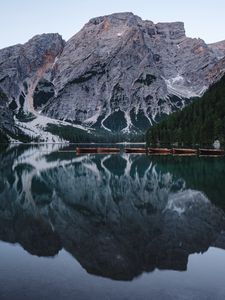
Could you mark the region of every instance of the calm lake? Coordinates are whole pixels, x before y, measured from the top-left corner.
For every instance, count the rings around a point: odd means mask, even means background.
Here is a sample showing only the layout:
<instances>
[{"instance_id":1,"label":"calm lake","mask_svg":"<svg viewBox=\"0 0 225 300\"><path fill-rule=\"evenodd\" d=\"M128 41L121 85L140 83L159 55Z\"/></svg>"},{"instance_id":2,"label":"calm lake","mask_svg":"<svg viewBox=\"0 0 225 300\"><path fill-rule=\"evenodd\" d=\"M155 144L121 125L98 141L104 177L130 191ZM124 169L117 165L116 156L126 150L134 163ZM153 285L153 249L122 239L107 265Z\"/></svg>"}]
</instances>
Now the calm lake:
<instances>
[{"instance_id":1,"label":"calm lake","mask_svg":"<svg viewBox=\"0 0 225 300\"><path fill-rule=\"evenodd\" d=\"M199 299L225 299L225 158L162 156L153 156L130 154L90 154L78 155L73 151L63 151L63 145L19 145L0 152L0 300L43 300L65 300L143 299Z\"/></svg>"}]
</instances>

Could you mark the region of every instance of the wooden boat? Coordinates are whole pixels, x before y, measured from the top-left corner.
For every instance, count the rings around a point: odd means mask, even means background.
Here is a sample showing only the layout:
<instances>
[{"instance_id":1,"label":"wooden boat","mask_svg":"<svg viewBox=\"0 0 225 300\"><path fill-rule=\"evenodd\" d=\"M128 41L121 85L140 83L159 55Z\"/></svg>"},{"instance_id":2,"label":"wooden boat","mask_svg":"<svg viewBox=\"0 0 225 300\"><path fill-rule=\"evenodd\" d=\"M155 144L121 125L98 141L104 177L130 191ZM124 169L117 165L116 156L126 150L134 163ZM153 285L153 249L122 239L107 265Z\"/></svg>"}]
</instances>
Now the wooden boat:
<instances>
[{"instance_id":1,"label":"wooden boat","mask_svg":"<svg viewBox=\"0 0 225 300\"><path fill-rule=\"evenodd\" d=\"M199 149L199 155L215 156L220 156L225 154L224 150L220 149Z\"/></svg>"},{"instance_id":2,"label":"wooden boat","mask_svg":"<svg viewBox=\"0 0 225 300\"><path fill-rule=\"evenodd\" d=\"M120 148L97 148L97 153L119 153L120 152Z\"/></svg>"},{"instance_id":3,"label":"wooden boat","mask_svg":"<svg viewBox=\"0 0 225 300\"><path fill-rule=\"evenodd\" d=\"M97 153L98 148L83 148L77 147L76 150L77 155L78 154L83 153Z\"/></svg>"},{"instance_id":4,"label":"wooden boat","mask_svg":"<svg viewBox=\"0 0 225 300\"><path fill-rule=\"evenodd\" d=\"M147 149L145 148L126 148L123 150L127 153L146 153L147 151Z\"/></svg>"},{"instance_id":5,"label":"wooden boat","mask_svg":"<svg viewBox=\"0 0 225 300\"><path fill-rule=\"evenodd\" d=\"M173 148L172 151L173 154L180 155L197 155L198 152L197 149L191 149L177 148Z\"/></svg>"},{"instance_id":6,"label":"wooden boat","mask_svg":"<svg viewBox=\"0 0 225 300\"><path fill-rule=\"evenodd\" d=\"M148 153L153 154L170 154L172 153L172 149L164 148L148 148Z\"/></svg>"}]
</instances>

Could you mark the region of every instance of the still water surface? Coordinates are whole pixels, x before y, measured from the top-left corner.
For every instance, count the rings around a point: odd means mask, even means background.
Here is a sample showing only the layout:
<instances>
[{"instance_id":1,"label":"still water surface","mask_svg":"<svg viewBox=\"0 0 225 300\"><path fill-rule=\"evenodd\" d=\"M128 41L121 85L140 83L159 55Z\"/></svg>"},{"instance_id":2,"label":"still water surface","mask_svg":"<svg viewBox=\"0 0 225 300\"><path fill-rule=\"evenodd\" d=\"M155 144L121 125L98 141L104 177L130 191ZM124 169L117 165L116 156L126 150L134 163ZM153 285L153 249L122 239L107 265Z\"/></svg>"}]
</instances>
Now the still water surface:
<instances>
[{"instance_id":1,"label":"still water surface","mask_svg":"<svg viewBox=\"0 0 225 300\"><path fill-rule=\"evenodd\" d=\"M0 300L29 299L141 299L225 299L225 158L213 158L131 155L122 153L114 155L77 155L73 152L60 152L63 146L55 145L26 146L22 145L0 152Z\"/></svg>"}]
</instances>

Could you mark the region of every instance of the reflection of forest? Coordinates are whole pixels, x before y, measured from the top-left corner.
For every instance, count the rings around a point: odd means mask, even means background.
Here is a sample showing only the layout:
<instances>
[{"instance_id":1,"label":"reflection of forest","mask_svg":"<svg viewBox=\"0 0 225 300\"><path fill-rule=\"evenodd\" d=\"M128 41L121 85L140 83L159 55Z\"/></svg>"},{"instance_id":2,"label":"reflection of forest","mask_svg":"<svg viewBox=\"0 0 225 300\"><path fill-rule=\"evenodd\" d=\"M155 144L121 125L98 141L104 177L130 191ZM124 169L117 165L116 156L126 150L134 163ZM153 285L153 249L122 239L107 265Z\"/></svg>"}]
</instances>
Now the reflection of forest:
<instances>
[{"instance_id":1,"label":"reflection of forest","mask_svg":"<svg viewBox=\"0 0 225 300\"><path fill-rule=\"evenodd\" d=\"M224 161L220 159L161 157L150 157L143 155L89 155L77 156L73 153L59 153L55 145L38 147L19 146L0 154L0 239L12 243L19 243L32 254L40 256L54 256L62 247L71 253L87 271L94 274L119 280L130 280L145 271L150 272L156 268L163 269L186 270L189 254L206 251L211 246L217 246L225 249L225 219L222 202L225 191L221 179L224 172Z\"/></svg>"},{"instance_id":2,"label":"reflection of forest","mask_svg":"<svg viewBox=\"0 0 225 300\"><path fill-rule=\"evenodd\" d=\"M156 163L158 168L164 172L168 171L172 173L175 178L182 178L185 180L187 188L195 189L201 191L206 194L209 199L216 205L225 210L225 162L224 157L177 157L167 156L165 157L149 158Z\"/></svg>"}]
</instances>

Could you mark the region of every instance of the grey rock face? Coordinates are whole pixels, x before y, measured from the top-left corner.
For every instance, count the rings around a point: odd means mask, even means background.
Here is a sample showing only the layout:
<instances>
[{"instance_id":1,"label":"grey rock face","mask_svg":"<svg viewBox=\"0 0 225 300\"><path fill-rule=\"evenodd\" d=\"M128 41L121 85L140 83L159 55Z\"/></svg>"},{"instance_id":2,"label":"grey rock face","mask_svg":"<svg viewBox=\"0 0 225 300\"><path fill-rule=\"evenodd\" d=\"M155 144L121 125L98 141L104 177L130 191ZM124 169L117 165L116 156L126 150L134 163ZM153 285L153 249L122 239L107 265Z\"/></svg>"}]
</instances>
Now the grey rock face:
<instances>
[{"instance_id":1,"label":"grey rock face","mask_svg":"<svg viewBox=\"0 0 225 300\"><path fill-rule=\"evenodd\" d=\"M53 80L56 90L56 96L49 103L43 111L48 116L117 131L126 131L146 128L162 116L182 107L190 98L201 95L213 81L208 76L211 70L218 60L217 56L203 40L187 38L185 34L184 26L182 22L155 24L149 21L144 21L131 13L121 13L92 19L85 25L83 29L69 40L54 67L53 74Z\"/></svg>"},{"instance_id":2,"label":"grey rock face","mask_svg":"<svg viewBox=\"0 0 225 300\"><path fill-rule=\"evenodd\" d=\"M56 58L62 51L64 44L64 42L59 34L42 34L34 37L25 44L23 45L17 45L0 50L0 89L7 99L7 100L0 99L1 111L1 115L3 115L3 106L4 108L4 121L2 116L1 125L4 122L8 122L12 125L11 128L7 127L11 133L15 125L13 119L13 111L18 112L22 111L26 113L34 111L33 94L36 86L40 78L51 76L48 72L52 66Z\"/></svg>"},{"instance_id":3,"label":"grey rock face","mask_svg":"<svg viewBox=\"0 0 225 300\"><path fill-rule=\"evenodd\" d=\"M45 116L74 123L117 132L143 131L163 116L181 108L190 102L191 98L201 96L208 87L222 76L224 72L224 60L220 58L225 55L223 43L208 45L201 39L194 39L186 37L183 22L153 24L151 21L145 21L131 13L119 13L92 19L76 34L66 44L58 34L46 34L35 37L23 45L18 45L0 50L0 87L8 98L7 106L16 114L20 112L31 113L38 115L37 111Z\"/></svg>"},{"instance_id":4,"label":"grey rock face","mask_svg":"<svg viewBox=\"0 0 225 300\"><path fill-rule=\"evenodd\" d=\"M34 37L25 44L23 45L17 45L0 50L0 86L3 91L8 97L14 108L18 108L23 107L24 110L33 110L33 93L38 81L43 76L48 76L48 71L52 66L56 58L62 51L64 43L60 35L56 34L42 34Z\"/></svg>"},{"instance_id":5,"label":"grey rock face","mask_svg":"<svg viewBox=\"0 0 225 300\"><path fill-rule=\"evenodd\" d=\"M48 100L54 96L54 86L52 83L45 79L41 79L38 83L34 91L33 98L33 104L35 109L39 109L40 108L48 102Z\"/></svg>"},{"instance_id":6,"label":"grey rock face","mask_svg":"<svg viewBox=\"0 0 225 300\"><path fill-rule=\"evenodd\" d=\"M217 56L219 58L223 58L225 55L225 40L222 41L214 43L208 45Z\"/></svg>"}]
</instances>

